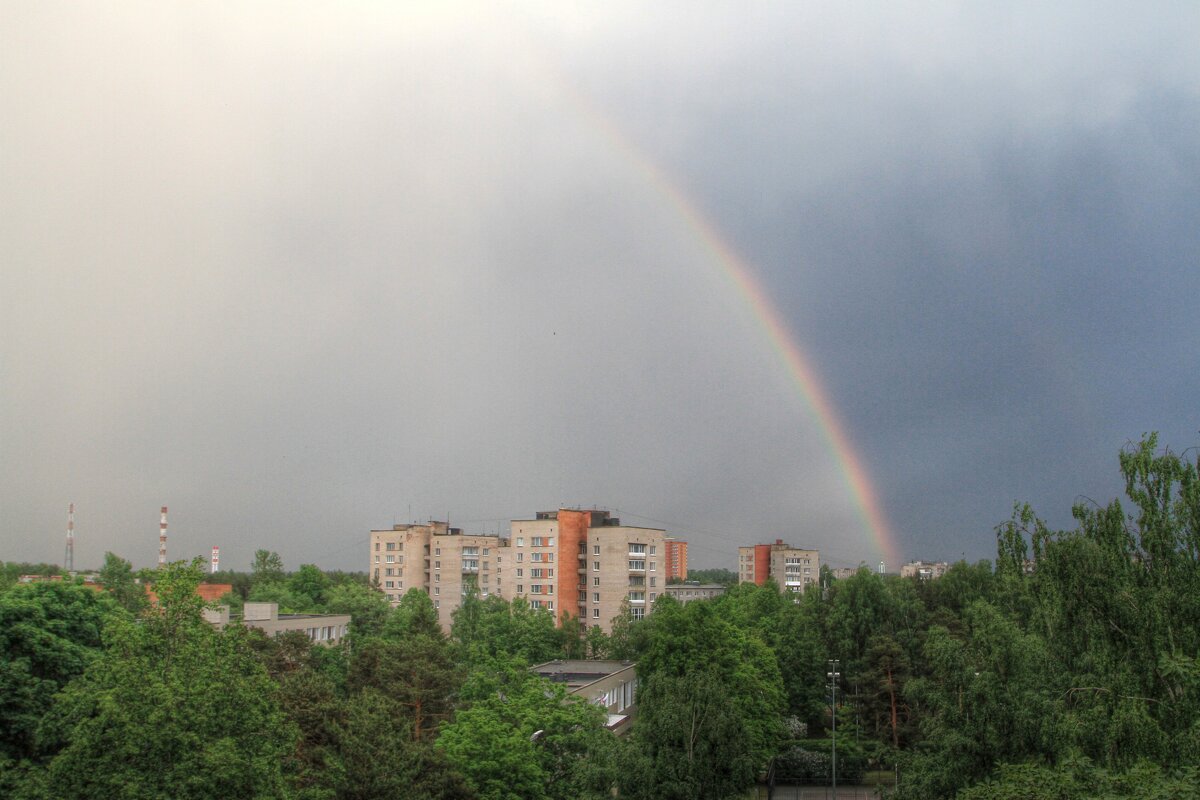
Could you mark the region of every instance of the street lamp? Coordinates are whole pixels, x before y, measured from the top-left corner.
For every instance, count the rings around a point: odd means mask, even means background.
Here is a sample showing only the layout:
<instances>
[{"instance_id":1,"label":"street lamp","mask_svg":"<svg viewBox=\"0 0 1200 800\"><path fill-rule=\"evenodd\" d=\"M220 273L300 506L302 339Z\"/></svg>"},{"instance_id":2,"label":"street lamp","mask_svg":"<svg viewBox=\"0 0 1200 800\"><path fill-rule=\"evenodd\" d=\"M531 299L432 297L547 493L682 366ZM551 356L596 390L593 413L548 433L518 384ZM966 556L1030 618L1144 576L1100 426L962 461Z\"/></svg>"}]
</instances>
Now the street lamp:
<instances>
[{"instance_id":1,"label":"street lamp","mask_svg":"<svg viewBox=\"0 0 1200 800\"><path fill-rule=\"evenodd\" d=\"M837 794L837 785L836 781L837 773L836 746L836 704L837 682L840 676L838 671L839 659L830 659L827 675L831 692L832 743L831 772L833 795L836 800Z\"/></svg>"}]
</instances>

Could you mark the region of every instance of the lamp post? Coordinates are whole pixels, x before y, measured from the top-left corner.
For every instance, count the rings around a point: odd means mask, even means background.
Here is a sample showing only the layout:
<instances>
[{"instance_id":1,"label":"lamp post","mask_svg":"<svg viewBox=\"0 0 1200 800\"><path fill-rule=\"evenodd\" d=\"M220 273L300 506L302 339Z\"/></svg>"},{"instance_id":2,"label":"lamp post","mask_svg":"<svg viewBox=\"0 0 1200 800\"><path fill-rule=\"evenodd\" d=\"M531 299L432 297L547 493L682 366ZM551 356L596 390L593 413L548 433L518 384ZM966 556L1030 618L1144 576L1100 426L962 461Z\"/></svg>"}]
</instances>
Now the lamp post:
<instances>
[{"instance_id":1,"label":"lamp post","mask_svg":"<svg viewBox=\"0 0 1200 800\"><path fill-rule=\"evenodd\" d=\"M839 660L831 658L828 662L830 668L827 674L831 696L832 739L831 772L833 794L834 800L837 798L837 786L836 733L836 704L837 682L840 676L838 670Z\"/></svg>"}]
</instances>

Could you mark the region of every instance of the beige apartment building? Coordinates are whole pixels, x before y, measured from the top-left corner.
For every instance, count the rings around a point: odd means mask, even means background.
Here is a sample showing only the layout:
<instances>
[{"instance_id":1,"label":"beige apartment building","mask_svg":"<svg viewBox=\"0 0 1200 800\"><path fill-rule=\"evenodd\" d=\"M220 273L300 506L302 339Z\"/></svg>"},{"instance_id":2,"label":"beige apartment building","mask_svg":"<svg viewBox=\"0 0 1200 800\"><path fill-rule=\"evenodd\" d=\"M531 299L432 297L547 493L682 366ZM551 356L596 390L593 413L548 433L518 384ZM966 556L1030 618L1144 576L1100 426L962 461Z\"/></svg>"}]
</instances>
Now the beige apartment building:
<instances>
[{"instance_id":1,"label":"beige apartment building","mask_svg":"<svg viewBox=\"0 0 1200 800\"><path fill-rule=\"evenodd\" d=\"M474 581L482 596L500 592L502 576L503 540L497 536L464 534L460 528L450 528L446 522L431 521L423 524L396 524L389 530L374 530L370 532L370 574L395 606L406 591L415 587L429 593L437 612L443 629L449 630L452 612L458 608L469 582Z\"/></svg>"},{"instance_id":2,"label":"beige apartment building","mask_svg":"<svg viewBox=\"0 0 1200 800\"><path fill-rule=\"evenodd\" d=\"M577 616L588 625L610 631L611 620L621 612L623 600L629 599L631 617L642 619L666 584L665 532L659 529L624 526L605 510L561 509L536 513L534 519L512 520L504 560L504 583L498 588L503 598L525 597L533 607L549 609L560 623L567 615Z\"/></svg>"},{"instance_id":3,"label":"beige apartment building","mask_svg":"<svg viewBox=\"0 0 1200 800\"><path fill-rule=\"evenodd\" d=\"M905 564L901 567L900 575L904 578L913 577L922 580L931 580L942 576L949 568L949 564L945 562L933 562L916 560Z\"/></svg>"},{"instance_id":4,"label":"beige apartment building","mask_svg":"<svg viewBox=\"0 0 1200 800\"><path fill-rule=\"evenodd\" d=\"M777 538L774 544L758 545L739 547L738 577L740 582L752 582L761 586L771 577L782 590L800 592L819 585L820 566L819 551L813 549L795 548Z\"/></svg>"}]
</instances>

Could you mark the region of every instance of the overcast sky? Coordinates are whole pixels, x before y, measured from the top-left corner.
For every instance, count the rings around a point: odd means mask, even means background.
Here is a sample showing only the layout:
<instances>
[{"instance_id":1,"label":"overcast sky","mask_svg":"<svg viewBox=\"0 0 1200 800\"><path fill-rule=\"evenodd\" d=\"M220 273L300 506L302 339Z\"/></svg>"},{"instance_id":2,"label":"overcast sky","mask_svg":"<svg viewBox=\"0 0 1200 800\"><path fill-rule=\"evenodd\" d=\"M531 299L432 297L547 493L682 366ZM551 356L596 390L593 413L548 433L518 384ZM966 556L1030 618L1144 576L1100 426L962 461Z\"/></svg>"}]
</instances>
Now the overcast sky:
<instances>
[{"instance_id":1,"label":"overcast sky","mask_svg":"<svg viewBox=\"0 0 1200 800\"><path fill-rule=\"evenodd\" d=\"M507 531L507 520L562 505L600 506L690 540L692 567L734 567L738 545L784 538L841 565L880 559L840 465L758 316L672 196L681 194L746 264L813 365L872 484L904 558L991 558L995 527L1023 500L1057 526L1069 525L1072 502L1118 495L1117 451L1152 429L1177 451L1200 444L1200 325L1200 5L1082 3L713 3L477 5L375 3L173 4L3 3L0 37L0 559L62 561L67 503L77 503L77 566L98 565L109 549L144 567L157 558L158 506L169 505L172 559L221 550L225 566L246 568L256 547L279 551L287 566L365 569L368 530L436 517L477 532Z\"/></svg>"}]
</instances>

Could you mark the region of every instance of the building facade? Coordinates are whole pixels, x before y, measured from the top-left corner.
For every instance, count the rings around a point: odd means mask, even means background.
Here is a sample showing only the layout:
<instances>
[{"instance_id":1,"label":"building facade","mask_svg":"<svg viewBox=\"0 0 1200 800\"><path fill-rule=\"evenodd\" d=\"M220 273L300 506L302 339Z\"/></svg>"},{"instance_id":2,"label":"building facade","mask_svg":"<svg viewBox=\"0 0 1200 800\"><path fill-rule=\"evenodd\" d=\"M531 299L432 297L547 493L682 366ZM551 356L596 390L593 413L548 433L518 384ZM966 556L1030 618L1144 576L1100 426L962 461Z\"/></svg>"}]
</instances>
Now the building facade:
<instances>
[{"instance_id":1,"label":"building facade","mask_svg":"<svg viewBox=\"0 0 1200 800\"><path fill-rule=\"evenodd\" d=\"M912 561L902 566L900 574L902 578L913 577L922 580L931 580L942 576L949 569L949 564L944 562Z\"/></svg>"},{"instance_id":2,"label":"building facade","mask_svg":"<svg viewBox=\"0 0 1200 800\"><path fill-rule=\"evenodd\" d=\"M720 596L725 593L726 587L721 584L710 584L690 583L673 584L666 587L664 593L685 604L697 600L705 600Z\"/></svg>"},{"instance_id":3,"label":"building facade","mask_svg":"<svg viewBox=\"0 0 1200 800\"><path fill-rule=\"evenodd\" d=\"M291 632L302 632L314 643L332 646L339 643L348 634L351 622L351 615L287 614L279 614L277 604L268 602L245 602L241 619L231 619L229 605L222 605L216 608L205 608L203 612L204 618L220 630L230 624L240 624L248 628L257 628L272 637Z\"/></svg>"},{"instance_id":4,"label":"building facade","mask_svg":"<svg viewBox=\"0 0 1200 800\"><path fill-rule=\"evenodd\" d=\"M482 596L500 592L502 576L503 540L497 536L464 534L460 528L450 528L446 522L431 521L423 524L396 524L389 530L373 530L370 534L370 573L394 605L398 604L404 593L413 588L421 589L429 594L437 611L443 629L449 630L452 612L459 607L469 585L474 582Z\"/></svg>"},{"instance_id":5,"label":"building facade","mask_svg":"<svg viewBox=\"0 0 1200 800\"><path fill-rule=\"evenodd\" d=\"M673 579L682 580L687 580L687 556L688 542L669 537L665 541L665 558L666 576L668 581Z\"/></svg>"},{"instance_id":6,"label":"building facade","mask_svg":"<svg viewBox=\"0 0 1200 800\"><path fill-rule=\"evenodd\" d=\"M774 544L756 545L739 547L738 576L740 582L751 582L761 586L769 578L774 580L782 590L800 592L819 585L820 566L819 551L814 549L796 548L777 538Z\"/></svg>"},{"instance_id":7,"label":"building facade","mask_svg":"<svg viewBox=\"0 0 1200 800\"><path fill-rule=\"evenodd\" d=\"M622 603L628 598L632 618L643 618L666 583L665 532L659 529L624 526L605 510L561 509L537 513L533 519L512 520L504 564L506 571L500 593L506 599L525 597L533 607L549 609L560 623L567 615L577 616L586 624L609 632L612 619L621 613Z\"/></svg>"}]
</instances>

